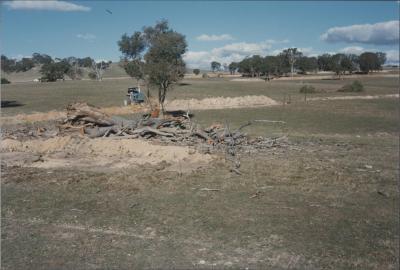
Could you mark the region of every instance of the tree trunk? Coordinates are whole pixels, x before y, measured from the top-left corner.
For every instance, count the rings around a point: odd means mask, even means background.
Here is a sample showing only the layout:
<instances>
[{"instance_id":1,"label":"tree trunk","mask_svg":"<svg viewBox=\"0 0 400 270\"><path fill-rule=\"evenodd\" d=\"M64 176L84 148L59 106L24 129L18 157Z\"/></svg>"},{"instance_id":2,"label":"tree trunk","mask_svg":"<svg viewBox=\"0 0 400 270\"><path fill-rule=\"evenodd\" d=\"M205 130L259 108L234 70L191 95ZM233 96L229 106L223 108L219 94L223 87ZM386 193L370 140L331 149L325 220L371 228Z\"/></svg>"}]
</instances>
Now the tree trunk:
<instances>
[{"instance_id":1,"label":"tree trunk","mask_svg":"<svg viewBox=\"0 0 400 270\"><path fill-rule=\"evenodd\" d=\"M294 64L292 61L291 66L291 76L293 79L294 68Z\"/></svg>"}]
</instances>

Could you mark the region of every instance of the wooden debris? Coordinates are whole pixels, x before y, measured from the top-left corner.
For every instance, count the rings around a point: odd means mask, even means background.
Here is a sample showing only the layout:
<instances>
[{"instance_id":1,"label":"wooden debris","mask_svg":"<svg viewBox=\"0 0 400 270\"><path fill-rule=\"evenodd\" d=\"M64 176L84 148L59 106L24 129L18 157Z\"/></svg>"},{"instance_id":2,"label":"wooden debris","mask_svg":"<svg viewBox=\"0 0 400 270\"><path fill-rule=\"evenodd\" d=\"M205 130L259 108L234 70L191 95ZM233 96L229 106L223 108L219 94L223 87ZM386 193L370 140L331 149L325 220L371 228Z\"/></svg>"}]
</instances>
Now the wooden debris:
<instances>
[{"instance_id":1,"label":"wooden debris","mask_svg":"<svg viewBox=\"0 0 400 270\"><path fill-rule=\"evenodd\" d=\"M249 121L235 129L231 129L228 123L222 124L214 124L208 127L203 128L190 119L190 114L186 111L177 111L166 115L162 118L154 118L149 114L130 119L114 116L112 117L104 113L98 108L85 103L75 103L68 105L66 118L55 126L49 127L35 127L34 129L26 127L9 132L7 131L3 132L3 138L22 138L27 139L59 136L60 135L78 134L92 138L105 137L113 139L130 139L139 138L153 141L164 144L171 144L189 146L196 150L206 154L210 154L216 152L225 152L225 157L227 161L231 162L231 167L230 171L238 175L243 174L240 170L240 157L241 153L248 153L274 147L278 147L286 145L287 137L273 138L259 137L251 138L242 130L256 122L274 122L285 123L282 121L260 120Z\"/></svg>"}]
</instances>

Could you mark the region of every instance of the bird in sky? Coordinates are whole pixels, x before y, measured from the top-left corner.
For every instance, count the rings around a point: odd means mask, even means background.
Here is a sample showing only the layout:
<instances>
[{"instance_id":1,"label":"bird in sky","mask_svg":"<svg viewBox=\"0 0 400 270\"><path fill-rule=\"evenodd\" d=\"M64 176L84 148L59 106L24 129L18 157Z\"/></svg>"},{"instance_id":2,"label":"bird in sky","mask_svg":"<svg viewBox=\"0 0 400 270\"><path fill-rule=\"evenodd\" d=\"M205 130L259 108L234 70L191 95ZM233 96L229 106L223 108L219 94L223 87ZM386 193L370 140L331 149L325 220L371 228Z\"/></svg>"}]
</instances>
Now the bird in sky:
<instances>
[{"instance_id":1,"label":"bird in sky","mask_svg":"<svg viewBox=\"0 0 400 270\"><path fill-rule=\"evenodd\" d=\"M111 14L113 13L108 9L106 9L106 13L107 11L110 15Z\"/></svg>"}]
</instances>

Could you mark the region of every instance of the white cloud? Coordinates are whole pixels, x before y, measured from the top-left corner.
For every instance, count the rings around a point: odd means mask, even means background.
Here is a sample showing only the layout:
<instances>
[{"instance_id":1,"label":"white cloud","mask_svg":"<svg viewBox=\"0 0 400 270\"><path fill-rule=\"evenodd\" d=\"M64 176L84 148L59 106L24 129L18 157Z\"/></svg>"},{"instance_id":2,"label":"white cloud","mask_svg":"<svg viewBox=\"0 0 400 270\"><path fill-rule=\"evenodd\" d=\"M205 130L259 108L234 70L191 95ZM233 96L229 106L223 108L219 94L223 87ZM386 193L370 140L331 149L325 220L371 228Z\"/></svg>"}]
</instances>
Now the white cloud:
<instances>
[{"instance_id":1,"label":"white cloud","mask_svg":"<svg viewBox=\"0 0 400 270\"><path fill-rule=\"evenodd\" d=\"M297 50L301 52L304 56L313 57L319 55L319 53L315 51L314 50L312 47L306 47L304 48L297 48ZM284 47L286 48L277 49L272 51L271 54L275 56L282 52L282 51L287 49L290 47ZM291 48L296 48L296 46L291 46Z\"/></svg>"},{"instance_id":2,"label":"white cloud","mask_svg":"<svg viewBox=\"0 0 400 270\"><path fill-rule=\"evenodd\" d=\"M350 47L346 47L342 49L339 50L339 52L346 54L354 54L358 55L364 52L366 50L362 47L356 46L352 46Z\"/></svg>"},{"instance_id":3,"label":"white cloud","mask_svg":"<svg viewBox=\"0 0 400 270\"><path fill-rule=\"evenodd\" d=\"M354 25L342 27L335 27L328 29L325 33L321 35L321 39L327 42L331 42L333 43L337 42L356 43L372 44L383 45L391 45L399 43L399 21L392 21L382 22L374 24L370 24Z\"/></svg>"},{"instance_id":4,"label":"white cloud","mask_svg":"<svg viewBox=\"0 0 400 270\"><path fill-rule=\"evenodd\" d=\"M397 64L398 66L399 62L399 51L397 50L390 50L386 51L386 58L387 56L386 64Z\"/></svg>"},{"instance_id":5,"label":"white cloud","mask_svg":"<svg viewBox=\"0 0 400 270\"><path fill-rule=\"evenodd\" d=\"M89 41L91 41L95 39L97 37L93 34L87 33L85 34L77 34L76 37L82 39Z\"/></svg>"},{"instance_id":6,"label":"white cloud","mask_svg":"<svg viewBox=\"0 0 400 270\"><path fill-rule=\"evenodd\" d=\"M9 58L11 59L20 60L23 58L32 58L32 56L30 55L16 54L17 55L13 55Z\"/></svg>"},{"instance_id":7,"label":"white cloud","mask_svg":"<svg viewBox=\"0 0 400 270\"><path fill-rule=\"evenodd\" d=\"M267 42L253 43L240 42L238 43L234 43L226 45L222 47L213 49L212 53L221 57L228 57L228 56L233 54L250 55L257 55L257 54L261 55L266 54L267 50L271 48L271 44Z\"/></svg>"},{"instance_id":8,"label":"white cloud","mask_svg":"<svg viewBox=\"0 0 400 270\"><path fill-rule=\"evenodd\" d=\"M227 34L215 35L211 35L203 34L195 38L200 41L217 41L232 40L234 39L231 35Z\"/></svg>"},{"instance_id":9,"label":"white cloud","mask_svg":"<svg viewBox=\"0 0 400 270\"><path fill-rule=\"evenodd\" d=\"M235 61L240 61L247 56L255 55L259 55L264 56L268 54L270 48L272 47L270 42L264 41L265 42L253 43L241 42L228 44L224 46L212 49L211 51L189 51L184 55L184 59L188 66L189 67L198 68L196 67L205 68L210 68L210 63L213 61L217 61L223 64L225 63L228 64Z\"/></svg>"},{"instance_id":10,"label":"white cloud","mask_svg":"<svg viewBox=\"0 0 400 270\"><path fill-rule=\"evenodd\" d=\"M33 1L19 1L13 0L15 1L10 1L4 2L4 5L8 6L10 9L17 10L23 9L28 10L37 10L60 11L90 11L91 9L92 8L88 7L71 3L64 1L53 0L45 1L39 1L41 0Z\"/></svg>"},{"instance_id":11,"label":"white cloud","mask_svg":"<svg viewBox=\"0 0 400 270\"><path fill-rule=\"evenodd\" d=\"M289 43L289 40L287 39L282 40L278 40L268 39L270 40L266 40L266 43L272 44L285 43Z\"/></svg>"}]
</instances>

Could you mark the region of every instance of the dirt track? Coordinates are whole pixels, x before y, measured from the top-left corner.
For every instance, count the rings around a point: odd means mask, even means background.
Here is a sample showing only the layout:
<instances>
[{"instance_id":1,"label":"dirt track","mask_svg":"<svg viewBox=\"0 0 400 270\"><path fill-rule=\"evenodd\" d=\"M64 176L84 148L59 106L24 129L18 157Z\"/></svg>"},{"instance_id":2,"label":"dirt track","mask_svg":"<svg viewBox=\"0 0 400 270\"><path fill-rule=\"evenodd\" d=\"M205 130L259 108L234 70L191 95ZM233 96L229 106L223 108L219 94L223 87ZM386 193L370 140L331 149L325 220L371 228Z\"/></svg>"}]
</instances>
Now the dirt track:
<instances>
[{"instance_id":1,"label":"dirt track","mask_svg":"<svg viewBox=\"0 0 400 270\"><path fill-rule=\"evenodd\" d=\"M363 99L369 99L367 100L373 99L392 98L399 98L399 94L392 94L388 95L377 95L371 96L373 95L359 96L344 96L328 97L324 97L308 98L307 100L311 101L322 100L344 100Z\"/></svg>"}]
</instances>

